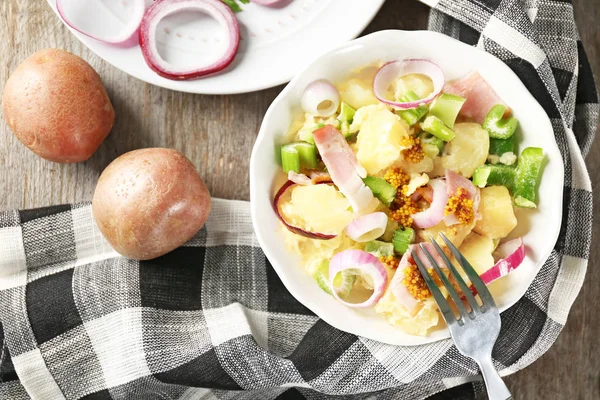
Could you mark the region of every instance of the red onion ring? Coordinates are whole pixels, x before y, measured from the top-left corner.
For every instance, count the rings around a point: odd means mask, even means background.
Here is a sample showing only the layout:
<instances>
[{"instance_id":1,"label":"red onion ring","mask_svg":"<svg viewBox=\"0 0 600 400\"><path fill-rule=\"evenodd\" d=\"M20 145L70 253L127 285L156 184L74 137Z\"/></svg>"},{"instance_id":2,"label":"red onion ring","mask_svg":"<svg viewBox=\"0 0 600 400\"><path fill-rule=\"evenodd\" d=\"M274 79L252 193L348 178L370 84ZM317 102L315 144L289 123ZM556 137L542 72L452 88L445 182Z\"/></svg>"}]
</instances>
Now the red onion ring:
<instances>
[{"instance_id":1,"label":"red onion ring","mask_svg":"<svg viewBox=\"0 0 600 400\"><path fill-rule=\"evenodd\" d=\"M239 46L239 26L238 21L231 9L219 0L162 0L156 2L146 11L140 29L140 44L143 55L149 67L162 77L173 80L188 80L212 74L221 71L231 64L237 53ZM223 55L214 63L194 68L173 66L160 56L156 43L156 33L159 22L169 15L182 10L190 10L190 9L204 12L212 17L223 27L227 30L229 43Z\"/></svg>"},{"instance_id":2,"label":"red onion ring","mask_svg":"<svg viewBox=\"0 0 600 400\"><path fill-rule=\"evenodd\" d=\"M443 220L445 207L448 201L448 196L446 186L441 179L434 179L428 182L433 191L433 200L429 208L421 212L411 215L412 216L415 227L423 229L433 227Z\"/></svg>"},{"instance_id":3,"label":"red onion ring","mask_svg":"<svg viewBox=\"0 0 600 400\"><path fill-rule=\"evenodd\" d=\"M486 285L498 279L507 275L512 271L521 265L525 257L525 247L522 238L518 238L507 242L499 246L496 252L500 254L503 258L499 259L494 266L481 274L480 277Z\"/></svg>"},{"instance_id":4,"label":"red onion ring","mask_svg":"<svg viewBox=\"0 0 600 400\"><path fill-rule=\"evenodd\" d=\"M84 28L89 24L78 19L82 17L96 19L97 15L89 15L91 12L89 9L89 0L84 2L80 0L56 0L56 5L57 11L62 20L71 28L87 36L102 42L110 44L123 44L133 37L138 30L144 16L145 8L145 0L130 0L133 5L133 9L130 18L123 31L115 35L102 36L97 34L93 34ZM86 11L87 15L77 15L77 10L72 8L77 6ZM122 0L115 0L114 3L122 3Z\"/></svg>"},{"instance_id":5,"label":"red onion ring","mask_svg":"<svg viewBox=\"0 0 600 400\"><path fill-rule=\"evenodd\" d=\"M368 242L376 239L382 236L385 231L388 221L388 216L382 212L373 212L375 213L368 214L358 218L351 222L345 229L347 235L353 240L357 242Z\"/></svg>"},{"instance_id":6,"label":"red onion ring","mask_svg":"<svg viewBox=\"0 0 600 400\"><path fill-rule=\"evenodd\" d=\"M286 191L297 184L289 179L278 191L274 198L273 205L274 210L279 220L285 225L287 229L296 234L313 239L326 240L334 239L337 235L326 234L315 232L308 231L288 223L281 212L279 207L282 196L287 192ZM320 182L316 184L327 184L332 182Z\"/></svg>"},{"instance_id":7,"label":"red onion ring","mask_svg":"<svg viewBox=\"0 0 600 400\"><path fill-rule=\"evenodd\" d=\"M389 62L385 64L378 70L373 83L373 87L374 93L378 100L397 109L412 109L431 102L441 92L445 82L445 75L439 66L431 61L424 59L408 59L404 60L398 60ZM422 74L427 76L432 80L434 87L433 92L427 97L414 102L400 102L387 99L385 95L390 85L397 79L408 74Z\"/></svg>"},{"instance_id":8,"label":"red onion ring","mask_svg":"<svg viewBox=\"0 0 600 400\"><path fill-rule=\"evenodd\" d=\"M374 290L372 295L366 301L359 303L349 303L340 298L336 290L331 291L335 298L343 304L349 307L356 308L364 308L374 306L382 297L386 289L388 281L388 277L387 272L380 260L370 253L360 250L346 250L336 254L330 261L329 268L329 285L334 288L333 282L337 274L345 271L356 270L364 274L369 275L373 283Z\"/></svg>"}]
</instances>

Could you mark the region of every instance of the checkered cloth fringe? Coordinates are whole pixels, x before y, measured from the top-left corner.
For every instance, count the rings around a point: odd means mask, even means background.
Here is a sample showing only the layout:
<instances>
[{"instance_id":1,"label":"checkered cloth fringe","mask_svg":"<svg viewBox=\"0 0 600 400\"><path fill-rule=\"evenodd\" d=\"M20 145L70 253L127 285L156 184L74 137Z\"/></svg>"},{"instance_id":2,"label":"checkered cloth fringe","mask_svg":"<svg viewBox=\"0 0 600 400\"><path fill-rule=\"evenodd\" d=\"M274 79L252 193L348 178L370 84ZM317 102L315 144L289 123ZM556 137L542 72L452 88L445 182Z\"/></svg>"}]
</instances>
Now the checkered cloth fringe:
<instances>
[{"instance_id":1,"label":"checkered cloth fringe","mask_svg":"<svg viewBox=\"0 0 600 400\"><path fill-rule=\"evenodd\" d=\"M248 203L215 199L214 211L204 229L190 243L159 259L139 262L119 257L102 238L93 221L89 204L0 213L0 342L0 399L225 399L324 398L331 394L360 399L422 399L446 390L439 398L473 398L483 390L479 379L476 364L459 353L449 340L416 347L394 347L333 329L296 301L286 290L259 248L252 229ZM598 114L598 101L593 77L574 22L572 4L563 0L434 0L429 27L496 55L514 70L549 115L566 166L563 224L558 244L523 298L502 315L502 331L492 358L504 376L524 368L545 353L558 336L582 284L589 254L592 218L592 192L583 159L592 142Z\"/></svg>"}]
</instances>

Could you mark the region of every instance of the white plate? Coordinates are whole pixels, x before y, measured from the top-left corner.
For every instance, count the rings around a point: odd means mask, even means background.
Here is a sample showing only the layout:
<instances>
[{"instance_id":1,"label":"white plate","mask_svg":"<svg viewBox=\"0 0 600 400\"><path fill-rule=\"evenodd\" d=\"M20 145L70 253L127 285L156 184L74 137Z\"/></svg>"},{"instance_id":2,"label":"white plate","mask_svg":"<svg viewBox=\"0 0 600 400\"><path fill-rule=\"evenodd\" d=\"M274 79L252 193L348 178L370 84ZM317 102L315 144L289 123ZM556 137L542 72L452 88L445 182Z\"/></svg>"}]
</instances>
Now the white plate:
<instances>
[{"instance_id":1,"label":"white plate","mask_svg":"<svg viewBox=\"0 0 600 400\"><path fill-rule=\"evenodd\" d=\"M252 4L240 5L245 10L236 14L241 24L241 38L240 49L233 64L226 70L217 75L192 81L173 81L160 77L147 66L138 45L127 48L121 48L99 42L71 29L74 35L92 51L117 68L139 79L152 84L177 91L207 94L230 94L250 92L275 86L287 82L302 68L318 56L357 36L369 24L385 0L291 0L284 7L272 8ZM188 18L184 15L170 17L161 27L170 28L171 35L159 30L158 42L169 43L171 50L166 56L175 62L188 62L192 59L202 59L203 54L213 55L219 48L219 35L222 31L214 21L197 14L198 18ZM52 8L56 11L56 0L48 0Z\"/></svg>"},{"instance_id":2,"label":"white plate","mask_svg":"<svg viewBox=\"0 0 600 400\"><path fill-rule=\"evenodd\" d=\"M280 235L282 227L271 206L276 176L281 173L275 154L275 141L284 135L293 119L300 111L300 99L305 86L317 79L341 80L351 70L372 62L409 58L425 58L436 62L445 71L447 80L461 77L474 70L478 71L512 109L515 117L519 119L523 138L518 147L537 146L543 148L548 162L544 170L539 192L539 207L535 210L518 210L519 225L510 237L523 236L526 247L526 260L516 271L491 285L490 289L502 311L513 305L522 297L551 251L558 237L561 223L564 170L561 155L555 142L552 126L544 111L513 72L501 61L485 52L438 33L426 31L381 31L350 42L320 58L295 77L275 100L267 111L251 157L250 170L251 209L254 227L261 247L291 294L325 321L339 329L368 338L395 345L419 345L450 337L446 327L435 330L425 337L411 336L389 325L372 311L358 311L345 307L320 289L315 281L303 269L297 256L286 249Z\"/></svg>"}]
</instances>

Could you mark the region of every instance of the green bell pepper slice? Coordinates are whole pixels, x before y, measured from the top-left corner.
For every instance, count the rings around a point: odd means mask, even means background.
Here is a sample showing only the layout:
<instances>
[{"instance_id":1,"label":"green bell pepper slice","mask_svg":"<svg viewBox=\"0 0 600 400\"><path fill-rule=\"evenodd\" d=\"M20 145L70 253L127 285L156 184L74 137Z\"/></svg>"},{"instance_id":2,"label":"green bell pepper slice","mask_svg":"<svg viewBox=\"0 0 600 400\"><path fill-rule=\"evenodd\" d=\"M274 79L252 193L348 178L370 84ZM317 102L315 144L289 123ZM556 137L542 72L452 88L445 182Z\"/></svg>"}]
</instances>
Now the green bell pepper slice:
<instances>
[{"instance_id":1,"label":"green bell pepper slice","mask_svg":"<svg viewBox=\"0 0 600 400\"><path fill-rule=\"evenodd\" d=\"M318 163L316 147L315 145L307 142L297 142L282 146L281 151L282 167L285 173L292 171L299 173L301 168L314 169L318 167Z\"/></svg>"},{"instance_id":2,"label":"green bell pepper slice","mask_svg":"<svg viewBox=\"0 0 600 400\"><path fill-rule=\"evenodd\" d=\"M394 247L394 251L398 254L403 255L407 251L410 244L414 242L416 237L415 232L412 228L400 228L395 231L392 242Z\"/></svg>"},{"instance_id":3,"label":"green bell pepper slice","mask_svg":"<svg viewBox=\"0 0 600 400\"><path fill-rule=\"evenodd\" d=\"M516 168L499 164L492 165L486 164L475 169L472 180L474 185L481 188L494 185L506 186L511 192L513 191L516 177Z\"/></svg>"},{"instance_id":4,"label":"green bell pepper slice","mask_svg":"<svg viewBox=\"0 0 600 400\"><path fill-rule=\"evenodd\" d=\"M487 130L490 137L500 139L507 139L513 135L518 126L518 121L515 117L503 118L507 108L501 104L496 104L489 112L486 117L482 126Z\"/></svg>"},{"instance_id":5,"label":"green bell pepper slice","mask_svg":"<svg viewBox=\"0 0 600 400\"><path fill-rule=\"evenodd\" d=\"M370 253L378 257L385 257L394 255L394 244L385 242L377 240L372 240L374 241L367 242L365 246L365 251Z\"/></svg>"},{"instance_id":6,"label":"green bell pepper slice","mask_svg":"<svg viewBox=\"0 0 600 400\"><path fill-rule=\"evenodd\" d=\"M489 154L494 155L501 156L506 153L510 152L515 153L516 145L516 135L513 135L506 139L490 138Z\"/></svg>"},{"instance_id":7,"label":"green bell pepper slice","mask_svg":"<svg viewBox=\"0 0 600 400\"><path fill-rule=\"evenodd\" d=\"M455 121L462 107L466 100L465 98L451 94L444 93L437 97L430 106L429 115L437 116L444 124L450 128L454 128Z\"/></svg>"},{"instance_id":8,"label":"green bell pepper slice","mask_svg":"<svg viewBox=\"0 0 600 400\"><path fill-rule=\"evenodd\" d=\"M374 196L377 198L388 207L390 206L392 202L395 198L397 193L397 189L392 185L383 179L381 178L370 176L366 176L363 180L366 186L372 191Z\"/></svg>"},{"instance_id":9,"label":"green bell pepper slice","mask_svg":"<svg viewBox=\"0 0 600 400\"><path fill-rule=\"evenodd\" d=\"M442 120L437 117L432 115L428 115L425 120L421 124L421 128L425 131L446 142L451 141L455 136L454 131L445 125Z\"/></svg>"},{"instance_id":10,"label":"green bell pepper slice","mask_svg":"<svg viewBox=\"0 0 600 400\"><path fill-rule=\"evenodd\" d=\"M517 168L513 199L515 205L520 207L531 208L536 208L537 192L537 188L539 184L541 175L541 171L544 158L543 150L541 148L527 147L520 155Z\"/></svg>"},{"instance_id":11,"label":"green bell pepper slice","mask_svg":"<svg viewBox=\"0 0 600 400\"><path fill-rule=\"evenodd\" d=\"M410 126L414 125L426 115L428 111L428 106L424 105L413 109L403 110L398 110L396 113ZM408 91L400 100L403 102L412 102L416 101L420 99L416 93L412 91Z\"/></svg>"}]
</instances>

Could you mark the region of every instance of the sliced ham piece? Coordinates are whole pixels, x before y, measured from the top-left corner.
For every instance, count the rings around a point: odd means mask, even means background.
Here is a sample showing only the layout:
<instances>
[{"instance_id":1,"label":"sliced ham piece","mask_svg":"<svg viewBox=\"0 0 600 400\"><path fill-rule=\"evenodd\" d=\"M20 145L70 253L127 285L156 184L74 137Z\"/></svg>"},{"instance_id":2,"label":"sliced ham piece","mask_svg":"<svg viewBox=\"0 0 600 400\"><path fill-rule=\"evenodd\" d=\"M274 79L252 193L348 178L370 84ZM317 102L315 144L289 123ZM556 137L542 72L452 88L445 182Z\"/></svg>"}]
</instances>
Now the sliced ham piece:
<instances>
[{"instance_id":1,"label":"sliced ham piece","mask_svg":"<svg viewBox=\"0 0 600 400\"><path fill-rule=\"evenodd\" d=\"M366 170L361 166L352 150L341 132L330 125L326 125L325 127L318 129L313 132L315 143L331 177L331 179L341 192L347 198L355 213L360 213L371 205L374 198L372 192L364 183L362 179L367 175Z\"/></svg>"},{"instance_id":2,"label":"sliced ham piece","mask_svg":"<svg viewBox=\"0 0 600 400\"><path fill-rule=\"evenodd\" d=\"M509 111L508 106L506 105L487 82L479 73L474 72L463 78L448 83L443 87L443 92L452 94L466 98L466 100L461 109L459 115L476 122L482 124L491 108L495 105L502 104L507 107L507 114Z\"/></svg>"},{"instance_id":3,"label":"sliced ham piece","mask_svg":"<svg viewBox=\"0 0 600 400\"><path fill-rule=\"evenodd\" d=\"M409 250L404 254L394 275L390 283L390 289L399 303L413 316L418 312L420 302L415 299L409 292L407 288L402 282L404 278L404 269L411 265L416 265L411 253L413 251L414 251L427 269L433 268L429 260L418 244L409 245ZM437 264L441 267L445 265L443 261L431 243L422 243L433 257Z\"/></svg>"}]
</instances>

